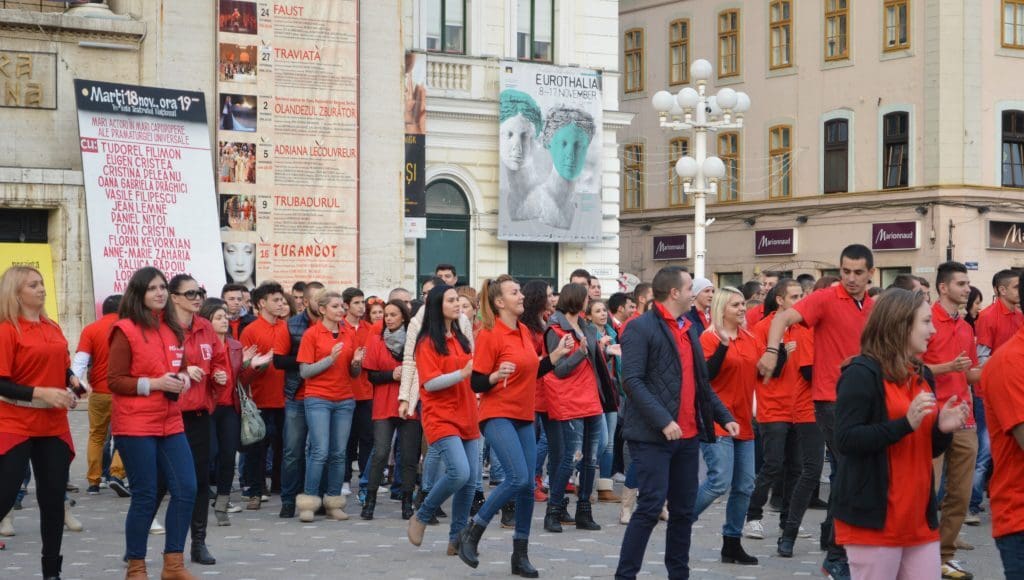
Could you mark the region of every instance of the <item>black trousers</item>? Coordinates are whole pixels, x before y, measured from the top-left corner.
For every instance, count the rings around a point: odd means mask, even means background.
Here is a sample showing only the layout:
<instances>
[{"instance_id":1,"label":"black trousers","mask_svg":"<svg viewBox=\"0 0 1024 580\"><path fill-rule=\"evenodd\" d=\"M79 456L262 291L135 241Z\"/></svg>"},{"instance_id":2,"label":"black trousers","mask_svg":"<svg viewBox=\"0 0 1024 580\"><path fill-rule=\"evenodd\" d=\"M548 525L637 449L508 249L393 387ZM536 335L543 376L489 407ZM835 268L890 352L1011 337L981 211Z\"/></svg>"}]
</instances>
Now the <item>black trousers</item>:
<instances>
[{"instance_id":1,"label":"black trousers","mask_svg":"<svg viewBox=\"0 0 1024 580\"><path fill-rule=\"evenodd\" d=\"M800 527L803 518L811 500L815 496L823 468L824 458L824 439L820 429L816 423L795 423L794 428L798 442L799 456L799 475L792 491L789 495L789 507L788 518L785 522L784 528L796 530Z\"/></svg>"},{"instance_id":2,"label":"black trousers","mask_svg":"<svg viewBox=\"0 0 1024 580\"><path fill-rule=\"evenodd\" d=\"M780 497L783 502L780 520L780 527L786 522L790 506L790 494L795 487L799 472L799 451L797 434L792 423L784 422L759 423L759 430L761 434L763 464L758 472L747 513L747 521L763 519L763 507L768 500L769 492L781 484L782 493Z\"/></svg>"},{"instance_id":3,"label":"black trousers","mask_svg":"<svg viewBox=\"0 0 1024 580\"><path fill-rule=\"evenodd\" d=\"M840 456L837 452L834 445L835 423L835 402L814 401L815 415L817 424L823 436L825 444L835 458L835 465L839 464ZM821 525L821 548L827 552L826 559L830 561L845 560L846 556L845 549L841 546L836 545L834 532L832 508L833 502L834 486L830 485L829 502L829 507L825 521Z\"/></svg>"},{"instance_id":4,"label":"black trousers","mask_svg":"<svg viewBox=\"0 0 1024 580\"><path fill-rule=\"evenodd\" d=\"M374 430L372 416L372 399L361 401L357 401L353 416L346 456L344 482L350 482L353 474L351 463L353 458L357 459L360 473L366 473L367 466L374 443Z\"/></svg>"},{"instance_id":5,"label":"black trousers","mask_svg":"<svg viewBox=\"0 0 1024 580\"><path fill-rule=\"evenodd\" d=\"M36 496L40 511L40 526L44 575L54 575L54 565L59 572L59 561L64 523L64 511L65 491L71 459L71 448L58 437L33 437L0 455L0 514L5 515L12 509L30 461L36 477Z\"/></svg>"},{"instance_id":6,"label":"black trousers","mask_svg":"<svg viewBox=\"0 0 1024 580\"><path fill-rule=\"evenodd\" d=\"M235 457L240 444L240 416L233 406L225 406L221 405L216 408L213 415L217 440L217 469L215 481L218 495L229 495L235 475Z\"/></svg>"},{"instance_id":7,"label":"black trousers","mask_svg":"<svg viewBox=\"0 0 1024 580\"><path fill-rule=\"evenodd\" d=\"M274 461L272 472L276 471L279 473L283 443L284 409L279 407L274 409L259 409L266 426L266 437L261 441L245 449L245 474L246 484L250 486L249 491L251 495L261 495L265 493L266 479L266 461L268 448L272 448ZM272 475L272 489L274 479Z\"/></svg>"},{"instance_id":8,"label":"black trousers","mask_svg":"<svg viewBox=\"0 0 1024 580\"><path fill-rule=\"evenodd\" d=\"M419 420L391 418L373 421L373 430L374 438L372 462L368 479L368 493L375 494L383 479L383 471L387 463L391 450L392 440L397 430L403 494L410 494L414 491L415 487L420 454L420 445L423 431Z\"/></svg>"}]
</instances>

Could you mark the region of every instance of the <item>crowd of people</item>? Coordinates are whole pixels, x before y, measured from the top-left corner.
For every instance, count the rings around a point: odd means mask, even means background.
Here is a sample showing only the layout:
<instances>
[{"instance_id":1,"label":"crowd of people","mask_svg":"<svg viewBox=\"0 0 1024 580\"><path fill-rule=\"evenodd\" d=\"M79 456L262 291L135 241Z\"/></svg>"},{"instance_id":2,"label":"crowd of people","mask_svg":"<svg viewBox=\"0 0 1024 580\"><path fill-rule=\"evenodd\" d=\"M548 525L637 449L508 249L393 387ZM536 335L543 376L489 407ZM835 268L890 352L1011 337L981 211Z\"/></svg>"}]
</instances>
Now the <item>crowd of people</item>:
<instances>
[{"instance_id":1,"label":"crowd of people","mask_svg":"<svg viewBox=\"0 0 1024 580\"><path fill-rule=\"evenodd\" d=\"M146 544L152 532L164 533L162 579L192 579L183 555L189 538L192 564L217 564L205 538L211 508L217 526L230 526L230 513L260 509L273 492L281 496L280 518L348 520L350 496L359 501L358 517L372 521L381 492L400 502L409 542L420 547L430 526L448 518L448 554L476 569L482 535L495 518L512 531L511 574L529 578L540 576L528 553L534 505L546 502L543 527L548 532L601 530L593 502L617 502L625 530L615 578L636 578L656 523L667 520L665 562L669 578L688 578L692 526L715 499L726 496L720 561L741 566L759 562L743 548L742 538L765 539L768 504L779 510L777 556L787 558L814 546L797 546L807 509L828 508L820 533L824 573L837 580L974 578L956 552L971 548L957 537L963 524L977 525L986 498L1007 579L1024 579L1024 381L1012 368L1024 360L1024 316L1020 309L1021 272L997 272L989 306L957 261L937 266L934 297L927 281L904 275L884 290L871 287L875 272L871 250L855 243L842 250L838 277L792 279L770 271L742 288L719 287L678 267L664 267L648 282L603 299L599 280L580 269L561 288L504 275L486 280L479 290L458 284L454 266L440 263L418 296L396 287L385 298L308 281L289 288L267 281L252 289L229 282L215 299L192 276L142 268L132 275L123 294L105 298L102 317L84 329L76 351L45 312L43 278L33 267L13 266L0 277L0 512L6 532L30 464L36 480L44 579L60 578L63 527L80 528L65 500L75 451L66 412L88 396L87 493L109 489L131 500L124 526L127 580L146 579ZM831 464L828 503L821 502L818 487L826 459ZM169 492L164 523L155 516ZM697 480L702 456L708 475Z\"/></svg>"}]
</instances>

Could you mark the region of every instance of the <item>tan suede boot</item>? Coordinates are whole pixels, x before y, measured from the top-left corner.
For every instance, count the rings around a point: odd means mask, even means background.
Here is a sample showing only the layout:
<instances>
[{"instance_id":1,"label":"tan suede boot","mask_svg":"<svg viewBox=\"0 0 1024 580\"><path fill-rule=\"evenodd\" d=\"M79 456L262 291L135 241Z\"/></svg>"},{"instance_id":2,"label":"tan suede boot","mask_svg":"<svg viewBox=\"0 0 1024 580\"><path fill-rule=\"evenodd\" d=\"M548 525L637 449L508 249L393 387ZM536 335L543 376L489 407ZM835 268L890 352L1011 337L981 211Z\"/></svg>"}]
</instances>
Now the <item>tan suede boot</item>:
<instances>
[{"instance_id":1,"label":"tan suede boot","mask_svg":"<svg viewBox=\"0 0 1024 580\"><path fill-rule=\"evenodd\" d=\"M184 564L183 553L165 553L164 558L163 569L161 575L161 580L197 580L185 567Z\"/></svg>"},{"instance_id":2,"label":"tan suede boot","mask_svg":"<svg viewBox=\"0 0 1024 580\"><path fill-rule=\"evenodd\" d=\"M148 580L148 576L146 567L146 563L144 559L138 559L136 560L128 560L128 566L125 580Z\"/></svg>"}]
</instances>

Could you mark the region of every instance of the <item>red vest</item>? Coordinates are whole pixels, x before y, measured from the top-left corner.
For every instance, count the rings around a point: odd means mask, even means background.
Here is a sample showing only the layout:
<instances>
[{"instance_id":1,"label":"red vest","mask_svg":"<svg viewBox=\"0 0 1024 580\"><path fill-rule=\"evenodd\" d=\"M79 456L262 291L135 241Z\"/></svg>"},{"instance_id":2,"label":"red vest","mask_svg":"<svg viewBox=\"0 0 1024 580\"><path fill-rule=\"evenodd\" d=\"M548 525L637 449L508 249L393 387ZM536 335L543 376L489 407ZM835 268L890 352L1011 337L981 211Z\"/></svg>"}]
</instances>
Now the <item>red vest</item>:
<instances>
[{"instance_id":1,"label":"red vest","mask_svg":"<svg viewBox=\"0 0 1024 580\"><path fill-rule=\"evenodd\" d=\"M566 378L559 378L552 372L546 376L545 386L547 391L548 413L551 419L563 421L599 415L603 414L597 382L590 358L588 355ZM560 339L569 333L557 325L549 327ZM580 346L579 340L574 336L575 341L572 350L564 356L570 357ZM597 348L597 345L588 345L588 348Z\"/></svg>"},{"instance_id":2,"label":"red vest","mask_svg":"<svg viewBox=\"0 0 1024 580\"><path fill-rule=\"evenodd\" d=\"M196 411L203 410L213 413L222 387L213 381L212 374L217 368L224 370L225 363L223 351L224 347L218 338L209 321L199 316L194 316L191 330L186 330L185 345L185 356L188 366L199 366L204 372L204 379L200 383L192 382L190 389L181 396L179 402L182 411Z\"/></svg>"},{"instance_id":3,"label":"red vest","mask_svg":"<svg viewBox=\"0 0 1024 580\"><path fill-rule=\"evenodd\" d=\"M113 394L112 431L114 435L135 436L167 436L184 432L179 402L168 399L162 391L153 391L147 396ZM113 327L122 331L128 340L132 353L130 372L133 377L157 378L169 372L178 372L184 349L178 345L177 336L163 323L158 330L141 328L128 319L121 319Z\"/></svg>"}]
</instances>

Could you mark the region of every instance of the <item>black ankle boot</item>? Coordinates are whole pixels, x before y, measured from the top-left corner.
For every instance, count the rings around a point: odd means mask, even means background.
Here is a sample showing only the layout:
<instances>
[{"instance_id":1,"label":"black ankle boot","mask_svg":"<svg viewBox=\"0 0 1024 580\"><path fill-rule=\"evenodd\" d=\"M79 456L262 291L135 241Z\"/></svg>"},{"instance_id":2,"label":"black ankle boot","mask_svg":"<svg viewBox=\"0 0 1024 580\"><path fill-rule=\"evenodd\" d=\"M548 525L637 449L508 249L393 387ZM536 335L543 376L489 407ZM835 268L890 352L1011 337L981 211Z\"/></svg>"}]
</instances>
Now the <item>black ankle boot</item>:
<instances>
[{"instance_id":1,"label":"black ankle boot","mask_svg":"<svg viewBox=\"0 0 1024 580\"><path fill-rule=\"evenodd\" d=\"M723 563L731 563L745 565L758 565L758 559L746 553L741 544L740 538L735 537L723 536L723 546L721 550L721 559Z\"/></svg>"},{"instance_id":2,"label":"black ankle boot","mask_svg":"<svg viewBox=\"0 0 1024 580\"><path fill-rule=\"evenodd\" d=\"M191 561L203 565L212 565L216 564L216 560L209 551L204 541L199 541L193 540L191 548Z\"/></svg>"},{"instance_id":3,"label":"black ankle boot","mask_svg":"<svg viewBox=\"0 0 1024 580\"><path fill-rule=\"evenodd\" d=\"M601 526L594 521L592 514L592 507L588 500L580 499L577 503L575 521L577 529L595 531L601 530Z\"/></svg>"},{"instance_id":4,"label":"black ankle boot","mask_svg":"<svg viewBox=\"0 0 1024 580\"><path fill-rule=\"evenodd\" d=\"M544 521L544 529L549 532L556 533L561 533L563 530L560 520L562 509L561 505L553 504L549 502L547 506Z\"/></svg>"},{"instance_id":5,"label":"black ankle boot","mask_svg":"<svg viewBox=\"0 0 1024 580\"><path fill-rule=\"evenodd\" d=\"M789 558L793 558L793 552L798 531L796 528L791 530L784 530L777 543L777 552L780 557Z\"/></svg>"},{"instance_id":6,"label":"black ankle boot","mask_svg":"<svg viewBox=\"0 0 1024 580\"><path fill-rule=\"evenodd\" d=\"M566 525L575 525L576 521L569 513L568 507L569 503L569 497L563 497L561 504L561 509L560 513L559 518L560 523Z\"/></svg>"},{"instance_id":7,"label":"black ankle boot","mask_svg":"<svg viewBox=\"0 0 1024 580\"><path fill-rule=\"evenodd\" d=\"M526 578L539 578L539 571L531 564L528 558L528 539L513 539L513 551L511 559L511 574L520 576Z\"/></svg>"},{"instance_id":8,"label":"black ankle boot","mask_svg":"<svg viewBox=\"0 0 1024 580\"><path fill-rule=\"evenodd\" d=\"M403 520L409 520L415 512L413 497L413 493L402 493L402 499L401 516Z\"/></svg>"},{"instance_id":9,"label":"black ankle boot","mask_svg":"<svg viewBox=\"0 0 1024 580\"><path fill-rule=\"evenodd\" d=\"M41 560L42 568L42 572L44 580L60 580L63 557L61 556L51 556L47 557L43 556Z\"/></svg>"},{"instance_id":10,"label":"black ankle boot","mask_svg":"<svg viewBox=\"0 0 1024 580\"><path fill-rule=\"evenodd\" d=\"M461 532L458 544L458 553L459 557L464 563L473 568L478 568L479 562L478 545L484 531L485 527L474 522Z\"/></svg>"},{"instance_id":11,"label":"black ankle boot","mask_svg":"<svg viewBox=\"0 0 1024 580\"><path fill-rule=\"evenodd\" d=\"M485 503L486 499L482 491L476 491L474 497L470 510L470 515L471 517L476 515Z\"/></svg>"},{"instance_id":12,"label":"black ankle boot","mask_svg":"<svg viewBox=\"0 0 1024 580\"><path fill-rule=\"evenodd\" d=\"M501 526L504 528L514 528L515 524L515 504L514 500L508 502L501 507Z\"/></svg>"},{"instance_id":13,"label":"black ankle boot","mask_svg":"<svg viewBox=\"0 0 1024 580\"><path fill-rule=\"evenodd\" d=\"M374 516L374 511L376 505L377 495L376 491L372 492L368 491L363 504L360 515L361 519L366 520L372 520Z\"/></svg>"}]
</instances>

